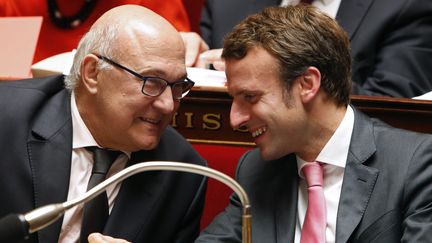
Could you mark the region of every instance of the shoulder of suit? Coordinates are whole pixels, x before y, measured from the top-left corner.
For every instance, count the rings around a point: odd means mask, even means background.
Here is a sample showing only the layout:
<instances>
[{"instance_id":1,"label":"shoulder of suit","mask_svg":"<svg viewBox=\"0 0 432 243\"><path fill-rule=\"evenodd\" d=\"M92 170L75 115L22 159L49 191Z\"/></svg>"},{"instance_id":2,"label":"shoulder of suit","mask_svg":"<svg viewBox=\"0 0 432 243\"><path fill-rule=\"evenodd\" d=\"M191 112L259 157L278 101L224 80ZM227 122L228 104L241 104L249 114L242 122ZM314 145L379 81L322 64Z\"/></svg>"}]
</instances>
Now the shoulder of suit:
<instances>
[{"instance_id":1,"label":"shoulder of suit","mask_svg":"<svg viewBox=\"0 0 432 243\"><path fill-rule=\"evenodd\" d=\"M252 149L254 150L247 151L240 159L237 165L237 175L243 177L247 177L265 175L271 175L271 174L275 175L280 172L284 173L289 170L296 168L295 154L289 154L277 159L269 161L266 161L261 158L259 149Z\"/></svg>"},{"instance_id":2,"label":"shoulder of suit","mask_svg":"<svg viewBox=\"0 0 432 243\"><path fill-rule=\"evenodd\" d=\"M42 78L38 78L18 80L14 81L0 82L0 89L10 91L12 90L17 91L22 90L39 92L45 94L49 94L56 93L64 88L64 75L56 75Z\"/></svg>"}]
</instances>

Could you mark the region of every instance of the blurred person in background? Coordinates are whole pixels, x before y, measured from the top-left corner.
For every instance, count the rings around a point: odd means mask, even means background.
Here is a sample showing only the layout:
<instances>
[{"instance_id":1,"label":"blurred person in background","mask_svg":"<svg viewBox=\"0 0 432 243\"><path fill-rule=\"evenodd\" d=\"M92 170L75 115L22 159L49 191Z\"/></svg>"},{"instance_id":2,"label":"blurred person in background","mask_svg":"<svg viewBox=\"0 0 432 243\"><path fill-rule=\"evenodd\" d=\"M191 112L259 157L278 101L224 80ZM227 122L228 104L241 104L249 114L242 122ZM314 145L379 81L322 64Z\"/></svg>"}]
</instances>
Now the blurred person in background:
<instances>
[{"instance_id":1,"label":"blurred person in background","mask_svg":"<svg viewBox=\"0 0 432 243\"><path fill-rule=\"evenodd\" d=\"M424 94L432 90L432 66L430 62L432 58L432 1L425 0L315 0L309 2L338 21L348 35L351 43L353 63L352 61L353 94L379 96L404 97L410 98ZM262 0L258 1L242 0L207 0L203 8L200 25L202 40L197 33L182 33L187 47L187 57L186 61L188 66L208 67L210 63L217 69L224 70L224 62L220 59L223 37L239 22L247 16L260 11L269 6L278 6L297 5L301 0Z\"/></svg>"},{"instance_id":2,"label":"blurred person in background","mask_svg":"<svg viewBox=\"0 0 432 243\"><path fill-rule=\"evenodd\" d=\"M134 4L146 7L157 13L166 19L179 31L190 31L190 23L185 9L182 0L165 0L161 1L149 0L54 0L0 0L0 17L35 16L43 16L43 21L33 61L34 63L57 54L71 51L77 47L79 41L97 19L104 13L114 7L126 4Z\"/></svg>"}]
</instances>

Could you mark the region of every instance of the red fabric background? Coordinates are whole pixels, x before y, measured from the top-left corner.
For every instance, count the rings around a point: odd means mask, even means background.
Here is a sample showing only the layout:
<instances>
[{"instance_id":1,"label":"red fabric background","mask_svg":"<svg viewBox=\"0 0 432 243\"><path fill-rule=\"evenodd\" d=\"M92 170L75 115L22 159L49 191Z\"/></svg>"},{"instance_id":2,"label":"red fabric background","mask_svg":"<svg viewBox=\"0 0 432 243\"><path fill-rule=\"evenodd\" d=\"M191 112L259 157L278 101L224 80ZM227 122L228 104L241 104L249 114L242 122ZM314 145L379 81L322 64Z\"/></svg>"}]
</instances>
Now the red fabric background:
<instances>
[{"instance_id":1,"label":"red fabric background","mask_svg":"<svg viewBox=\"0 0 432 243\"><path fill-rule=\"evenodd\" d=\"M144 6L154 11L162 16L172 23L178 30L185 31L190 31L190 26L189 19L186 10L183 5L183 0L165 0L161 1L149 0L108 0L98 1L97 5L88 18L79 26L73 29L63 29L58 27L51 22L48 13L47 0L0 0L0 16L43 16L43 21L34 59L33 62L34 63L46 58L60 53L72 51L77 45L80 39L88 30L95 20L99 18L106 11L114 7L125 4L136 4ZM59 8L65 15L69 16L78 12L84 1L79 0L57 0Z\"/></svg>"},{"instance_id":2,"label":"red fabric background","mask_svg":"<svg viewBox=\"0 0 432 243\"><path fill-rule=\"evenodd\" d=\"M191 25L191 30L195 32L200 33L199 25L201 14L202 7L204 4L204 0L183 0L184 6L186 10L189 17L190 27Z\"/></svg>"},{"instance_id":3,"label":"red fabric background","mask_svg":"<svg viewBox=\"0 0 432 243\"><path fill-rule=\"evenodd\" d=\"M219 145L193 144L194 148L207 160L209 167L222 172L232 177L234 177L235 170L238 160L246 151L252 149L249 147L227 146ZM203 216L201 222L201 228L205 228L213 219L213 218L225 208L229 201L229 197L233 192L229 187L213 179L209 179L208 183L205 206Z\"/></svg>"}]
</instances>

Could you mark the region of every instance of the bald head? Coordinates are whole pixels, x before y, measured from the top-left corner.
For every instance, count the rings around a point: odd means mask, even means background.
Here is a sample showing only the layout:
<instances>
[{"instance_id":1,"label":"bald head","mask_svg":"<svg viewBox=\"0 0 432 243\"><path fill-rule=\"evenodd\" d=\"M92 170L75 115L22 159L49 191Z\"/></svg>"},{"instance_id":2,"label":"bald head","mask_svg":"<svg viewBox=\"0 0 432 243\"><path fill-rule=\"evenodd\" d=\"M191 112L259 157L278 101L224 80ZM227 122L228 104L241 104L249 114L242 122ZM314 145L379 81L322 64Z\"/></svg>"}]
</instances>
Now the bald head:
<instances>
[{"instance_id":1,"label":"bald head","mask_svg":"<svg viewBox=\"0 0 432 243\"><path fill-rule=\"evenodd\" d=\"M85 56L92 53L96 53L113 58L137 56L160 51L171 54L166 56L167 59L176 58L184 59L184 44L177 30L166 20L154 12L140 5L123 5L111 9L102 15L92 26L88 33L82 39L79 44L72 69L66 81L66 86L70 89L74 89L80 78L80 67Z\"/></svg>"},{"instance_id":2,"label":"bald head","mask_svg":"<svg viewBox=\"0 0 432 243\"><path fill-rule=\"evenodd\" d=\"M93 24L92 28L103 28L114 23L120 26L125 27L130 27L136 24L143 30L141 31L146 31L148 35L153 35L162 33L174 36L172 37L178 36L177 30L166 20L162 17L154 12L146 8L139 5L124 5L117 7L113 8L105 13Z\"/></svg>"}]
</instances>

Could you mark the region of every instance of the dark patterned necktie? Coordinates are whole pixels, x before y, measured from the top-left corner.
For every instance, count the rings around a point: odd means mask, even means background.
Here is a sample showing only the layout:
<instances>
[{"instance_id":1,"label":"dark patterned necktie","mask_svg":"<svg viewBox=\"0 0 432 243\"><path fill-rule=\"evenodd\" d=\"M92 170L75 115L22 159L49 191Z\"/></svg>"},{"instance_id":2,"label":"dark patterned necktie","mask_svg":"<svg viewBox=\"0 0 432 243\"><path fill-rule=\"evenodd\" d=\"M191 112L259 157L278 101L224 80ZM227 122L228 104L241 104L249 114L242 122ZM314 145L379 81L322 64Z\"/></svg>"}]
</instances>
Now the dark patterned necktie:
<instances>
[{"instance_id":1,"label":"dark patterned necktie","mask_svg":"<svg viewBox=\"0 0 432 243\"><path fill-rule=\"evenodd\" d=\"M88 235L94 232L102 232L109 215L109 208L107 196L106 192L104 192L99 195L88 202L84 205L82 225L81 229L80 238L80 243L88 242L87 239ZM87 187L87 191L100 183L105 180L108 171L115 159L119 156L120 152L108 150L96 147L88 147L87 149L93 153L94 163L91 176Z\"/></svg>"}]
</instances>

